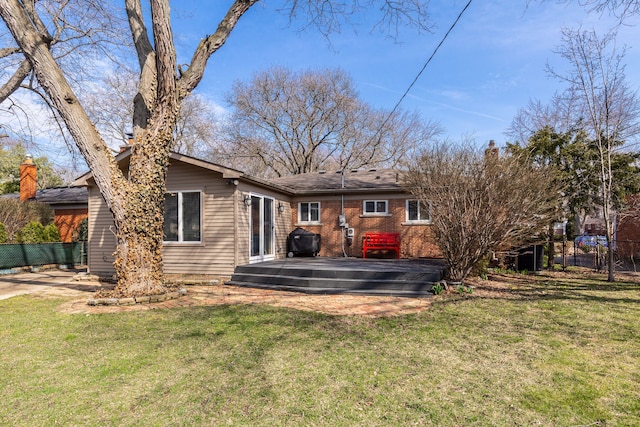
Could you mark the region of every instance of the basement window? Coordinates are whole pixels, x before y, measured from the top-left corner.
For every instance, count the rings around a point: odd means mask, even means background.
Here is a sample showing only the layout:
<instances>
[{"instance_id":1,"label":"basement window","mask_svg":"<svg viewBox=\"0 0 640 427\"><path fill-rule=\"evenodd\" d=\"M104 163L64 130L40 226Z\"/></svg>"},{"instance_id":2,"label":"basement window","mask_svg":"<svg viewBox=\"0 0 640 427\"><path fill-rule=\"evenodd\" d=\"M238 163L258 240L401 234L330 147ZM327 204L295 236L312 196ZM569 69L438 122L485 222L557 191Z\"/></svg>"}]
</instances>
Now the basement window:
<instances>
[{"instance_id":1,"label":"basement window","mask_svg":"<svg viewBox=\"0 0 640 427\"><path fill-rule=\"evenodd\" d=\"M201 242L201 192L173 192L165 194L164 238L164 242Z\"/></svg>"}]
</instances>

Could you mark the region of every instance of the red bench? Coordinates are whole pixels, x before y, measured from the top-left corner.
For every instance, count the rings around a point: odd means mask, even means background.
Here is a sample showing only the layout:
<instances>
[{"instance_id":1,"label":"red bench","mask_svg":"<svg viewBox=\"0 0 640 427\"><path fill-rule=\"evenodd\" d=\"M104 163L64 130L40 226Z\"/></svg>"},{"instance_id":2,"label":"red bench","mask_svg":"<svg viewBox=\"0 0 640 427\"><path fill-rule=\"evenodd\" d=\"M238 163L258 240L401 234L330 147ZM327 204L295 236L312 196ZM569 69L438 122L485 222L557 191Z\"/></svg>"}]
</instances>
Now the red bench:
<instances>
[{"instance_id":1,"label":"red bench","mask_svg":"<svg viewBox=\"0 0 640 427\"><path fill-rule=\"evenodd\" d=\"M367 252L373 250L383 250L388 251L392 250L395 251L398 259L400 258L400 233L366 232L363 241L363 258L366 258Z\"/></svg>"}]
</instances>

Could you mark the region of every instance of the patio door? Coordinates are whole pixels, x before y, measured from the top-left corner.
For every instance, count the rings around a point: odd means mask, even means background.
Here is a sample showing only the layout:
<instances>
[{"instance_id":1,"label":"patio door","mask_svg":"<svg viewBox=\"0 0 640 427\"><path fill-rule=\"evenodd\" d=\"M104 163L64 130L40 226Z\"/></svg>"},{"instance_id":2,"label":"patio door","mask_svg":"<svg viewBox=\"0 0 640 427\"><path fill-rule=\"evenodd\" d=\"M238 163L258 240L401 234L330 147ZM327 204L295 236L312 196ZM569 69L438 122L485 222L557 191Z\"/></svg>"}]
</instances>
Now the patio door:
<instances>
[{"instance_id":1,"label":"patio door","mask_svg":"<svg viewBox=\"0 0 640 427\"><path fill-rule=\"evenodd\" d=\"M251 263L274 259L275 226L274 219L274 199L268 197L257 195L251 195L250 232L250 261Z\"/></svg>"}]
</instances>

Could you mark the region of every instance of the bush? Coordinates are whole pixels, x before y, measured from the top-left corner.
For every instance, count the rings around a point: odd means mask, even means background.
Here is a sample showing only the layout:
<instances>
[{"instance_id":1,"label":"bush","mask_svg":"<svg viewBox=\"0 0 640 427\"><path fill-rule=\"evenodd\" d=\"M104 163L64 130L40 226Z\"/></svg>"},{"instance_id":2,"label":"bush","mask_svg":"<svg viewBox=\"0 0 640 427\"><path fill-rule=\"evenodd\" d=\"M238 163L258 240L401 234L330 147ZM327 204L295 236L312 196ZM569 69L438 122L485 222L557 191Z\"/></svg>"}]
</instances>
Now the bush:
<instances>
[{"instance_id":1,"label":"bush","mask_svg":"<svg viewBox=\"0 0 640 427\"><path fill-rule=\"evenodd\" d=\"M4 224L7 235L7 242L19 242L19 232L32 221L44 224L48 224L53 221L54 214L49 205L43 203L32 201L22 202L17 199L0 199L0 223Z\"/></svg>"},{"instance_id":2,"label":"bush","mask_svg":"<svg viewBox=\"0 0 640 427\"><path fill-rule=\"evenodd\" d=\"M2 223L0 223L0 243L7 243L8 239L8 234L5 225Z\"/></svg>"},{"instance_id":3,"label":"bush","mask_svg":"<svg viewBox=\"0 0 640 427\"><path fill-rule=\"evenodd\" d=\"M27 225L22 228L18 233L17 239L19 243L40 243L44 241L45 228L40 222L34 221L30 221Z\"/></svg>"},{"instance_id":4,"label":"bush","mask_svg":"<svg viewBox=\"0 0 640 427\"><path fill-rule=\"evenodd\" d=\"M54 223L51 223L44 227L43 240L43 242L60 242L61 240L59 229L57 227Z\"/></svg>"},{"instance_id":5,"label":"bush","mask_svg":"<svg viewBox=\"0 0 640 427\"><path fill-rule=\"evenodd\" d=\"M87 241L88 239L88 219L86 218L82 220L78 226L74 231L73 236L73 241L76 242Z\"/></svg>"},{"instance_id":6,"label":"bush","mask_svg":"<svg viewBox=\"0 0 640 427\"><path fill-rule=\"evenodd\" d=\"M469 275L473 277L477 277L486 278L488 274L488 270L491 258L491 254L484 256L475 263Z\"/></svg>"},{"instance_id":7,"label":"bush","mask_svg":"<svg viewBox=\"0 0 640 427\"><path fill-rule=\"evenodd\" d=\"M20 243L41 243L60 242L60 234L56 225L52 223L44 227L40 222L34 221L30 221L18 234L17 241Z\"/></svg>"}]
</instances>

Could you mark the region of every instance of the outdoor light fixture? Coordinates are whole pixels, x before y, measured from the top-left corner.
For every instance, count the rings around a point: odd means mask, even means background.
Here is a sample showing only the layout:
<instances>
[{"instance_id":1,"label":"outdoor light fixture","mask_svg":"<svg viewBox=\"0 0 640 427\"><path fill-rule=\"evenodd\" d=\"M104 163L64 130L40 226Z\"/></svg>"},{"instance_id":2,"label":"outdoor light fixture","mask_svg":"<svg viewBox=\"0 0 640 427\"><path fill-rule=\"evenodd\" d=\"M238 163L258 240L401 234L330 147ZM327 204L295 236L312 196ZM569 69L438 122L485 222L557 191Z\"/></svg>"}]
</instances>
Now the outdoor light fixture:
<instances>
[{"instance_id":1,"label":"outdoor light fixture","mask_svg":"<svg viewBox=\"0 0 640 427\"><path fill-rule=\"evenodd\" d=\"M244 203L248 208L251 204L251 196L247 195L245 195L243 201L244 199Z\"/></svg>"},{"instance_id":2,"label":"outdoor light fixture","mask_svg":"<svg viewBox=\"0 0 640 427\"><path fill-rule=\"evenodd\" d=\"M278 209L279 213L283 213L285 210L285 205L281 202L279 202L278 207Z\"/></svg>"},{"instance_id":3,"label":"outdoor light fixture","mask_svg":"<svg viewBox=\"0 0 640 427\"><path fill-rule=\"evenodd\" d=\"M240 182L236 179L230 179L227 181L227 185L232 185L237 186L239 183Z\"/></svg>"}]
</instances>

